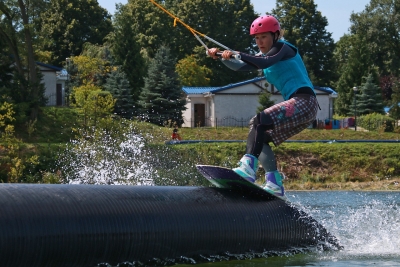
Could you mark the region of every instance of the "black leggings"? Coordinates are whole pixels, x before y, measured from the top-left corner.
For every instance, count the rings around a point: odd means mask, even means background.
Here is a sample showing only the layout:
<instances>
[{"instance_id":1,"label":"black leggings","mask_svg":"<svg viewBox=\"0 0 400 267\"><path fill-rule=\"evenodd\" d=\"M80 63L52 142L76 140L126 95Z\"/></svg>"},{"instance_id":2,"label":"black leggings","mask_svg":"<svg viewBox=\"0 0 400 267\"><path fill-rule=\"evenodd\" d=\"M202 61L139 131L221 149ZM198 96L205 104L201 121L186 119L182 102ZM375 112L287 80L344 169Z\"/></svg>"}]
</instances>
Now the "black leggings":
<instances>
[{"instance_id":1,"label":"black leggings","mask_svg":"<svg viewBox=\"0 0 400 267\"><path fill-rule=\"evenodd\" d=\"M246 154L250 154L258 158L263 148L263 144L267 141L268 143L268 136L266 131L274 128L272 117L263 111L258 114L252 119L252 124L248 135L246 149Z\"/></svg>"}]
</instances>

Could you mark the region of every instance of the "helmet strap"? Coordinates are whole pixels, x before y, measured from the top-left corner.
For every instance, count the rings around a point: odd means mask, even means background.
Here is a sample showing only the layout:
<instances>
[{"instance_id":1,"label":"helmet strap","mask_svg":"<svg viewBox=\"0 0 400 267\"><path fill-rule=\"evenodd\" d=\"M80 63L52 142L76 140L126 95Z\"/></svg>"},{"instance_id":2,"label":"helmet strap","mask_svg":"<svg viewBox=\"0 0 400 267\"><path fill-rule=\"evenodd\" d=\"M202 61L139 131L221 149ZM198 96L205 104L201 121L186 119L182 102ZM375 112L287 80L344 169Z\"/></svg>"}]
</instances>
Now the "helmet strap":
<instances>
[{"instance_id":1,"label":"helmet strap","mask_svg":"<svg viewBox=\"0 0 400 267\"><path fill-rule=\"evenodd\" d=\"M275 44L279 39L280 33L281 32L277 31L274 33L273 34L273 44ZM277 33L278 33L278 35L276 38L275 35Z\"/></svg>"}]
</instances>

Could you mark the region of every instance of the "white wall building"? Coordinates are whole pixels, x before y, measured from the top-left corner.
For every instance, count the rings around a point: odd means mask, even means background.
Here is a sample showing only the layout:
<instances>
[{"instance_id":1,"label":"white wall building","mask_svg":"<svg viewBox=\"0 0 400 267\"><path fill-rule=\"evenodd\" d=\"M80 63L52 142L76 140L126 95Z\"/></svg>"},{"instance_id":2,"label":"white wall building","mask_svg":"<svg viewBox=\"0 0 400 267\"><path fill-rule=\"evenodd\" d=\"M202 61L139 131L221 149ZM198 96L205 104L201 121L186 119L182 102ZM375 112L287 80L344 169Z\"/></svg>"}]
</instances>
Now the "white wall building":
<instances>
[{"instance_id":1,"label":"white wall building","mask_svg":"<svg viewBox=\"0 0 400 267\"><path fill-rule=\"evenodd\" d=\"M39 62L36 62L43 76L42 81L45 86L45 95L48 99L47 106L65 106L65 82L67 81L68 75L67 71L65 69Z\"/></svg>"},{"instance_id":2,"label":"white wall building","mask_svg":"<svg viewBox=\"0 0 400 267\"><path fill-rule=\"evenodd\" d=\"M195 127L210 126L208 127L239 125L243 124L247 126L249 119L255 115L257 109L260 105L259 100L259 96L264 88L273 94L270 99L276 103L282 102L283 98L280 93L276 91L273 86L269 85L265 87L266 82L265 77L257 77L253 79L220 87L183 87L182 89L186 95L186 111L183 112L184 123L181 127ZM319 120L331 119L333 114L333 99L337 97L337 93L329 87L318 87L314 87L321 110L318 111L317 118Z\"/></svg>"}]
</instances>

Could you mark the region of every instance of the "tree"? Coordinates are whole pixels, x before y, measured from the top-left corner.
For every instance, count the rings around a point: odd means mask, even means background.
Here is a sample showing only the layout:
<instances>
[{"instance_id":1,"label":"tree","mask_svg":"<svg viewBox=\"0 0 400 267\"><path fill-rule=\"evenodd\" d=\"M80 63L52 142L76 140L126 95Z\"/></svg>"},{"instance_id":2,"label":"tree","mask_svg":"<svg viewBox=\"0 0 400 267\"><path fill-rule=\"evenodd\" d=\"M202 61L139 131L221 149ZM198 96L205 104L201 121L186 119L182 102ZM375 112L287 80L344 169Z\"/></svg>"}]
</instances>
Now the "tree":
<instances>
[{"instance_id":1,"label":"tree","mask_svg":"<svg viewBox=\"0 0 400 267\"><path fill-rule=\"evenodd\" d=\"M0 95L4 96L5 95L11 96L10 93L12 92L7 92L5 91L11 90L12 84L13 86L12 79L12 75L13 71L14 71L12 58L9 55L9 54L5 40L2 38L0 38Z\"/></svg>"},{"instance_id":2,"label":"tree","mask_svg":"<svg viewBox=\"0 0 400 267\"><path fill-rule=\"evenodd\" d=\"M277 17L280 22L281 26L284 30L284 36L287 41L298 47L300 53L308 71L311 80L313 84L322 86L326 85L330 85L335 76L333 61L334 42L331 36L325 29L328 24L326 17L322 16L321 12L316 10L317 6L315 5L313 0L276 0L276 8L272 10L272 14Z\"/></svg>"},{"instance_id":3,"label":"tree","mask_svg":"<svg viewBox=\"0 0 400 267\"><path fill-rule=\"evenodd\" d=\"M390 108L389 113L390 117L391 117L396 120L397 123L400 119L400 83L399 79L396 79L393 83L392 87L392 91L391 98L389 102L389 106Z\"/></svg>"},{"instance_id":4,"label":"tree","mask_svg":"<svg viewBox=\"0 0 400 267\"><path fill-rule=\"evenodd\" d=\"M382 96L384 101L386 102L390 101L393 91L393 89L392 88L396 79L393 75L390 75L386 76L382 76L380 79L380 87L382 91Z\"/></svg>"},{"instance_id":5,"label":"tree","mask_svg":"<svg viewBox=\"0 0 400 267\"><path fill-rule=\"evenodd\" d=\"M42 13L41 44L44 50L51 52L51 59L50 63L59 67L68 57L80 55L82 51L84 43L89 42L93 44L102 44L104 39L112 30L111 15L103 8L99 6L97 0L52 0L47 10Z\"/></svg>"},{"instance_id":6,"label":"tree","mask_svg":"<svg viewBox=\"0 0 400 267\"><path fill-rule=\"evenodd\" d=\"M394 119L395 123L390 125L395 126L397 123L397 126L399 126L398 121L399 123L400 115L400 85L398 79L392 75L387 75L389 76L384 76L380 78L380 82L381 94L384 102L387 107L389 107L388 115L392 118Z\"/></svg>"},{"instance_id":7,"label":"tree","mask_svg":"<svg viewBox=\"0 0 400 267\"><path fill-rule=\"evenodd\" d=\"M111 92L102 91L101 88L92 84L88 84L73 88L73 96L74 100L73 106L80 108L82 114L84 119L83 124L85 128L90 125L96 126L98 119L105 116L110 114L114 108L115 100L110 93Z\"/></svg>"},{"instance_id":8,"label":"tree","mask_svg":"<svg viewBox=\"0 0 400 267\"><path fill-rule=\"evenodd\" d=\"M115 58L110 48L112 43L109 39L104 45L94 45L87 42L84 46L81 57L86 57L91 59L95 62L92 82L96 85L103 88L110 93L116 101L114 108L114 112L124 118L131 118L137 111L137 103L135 103L130 84L126 72L123 71L121 66L117 66ZM135 64L138 62L134 61L132 62ZM126 50L129 55L130 51ZM123 40L123 36L120 36ZM130 58L127 55L126 58Z\"/></svg>"},{"instance_id":9,"label":"tree","mask_svg":"<svg viewBox=\"0 0 400 267\"><path fill-rule=\"evenodd\" d=\"M147 119L149 121L161 125L169 120L176 122L178 124L182 124L182 111L186 109L185 104L175 68L176 60L171 56L170 49L162 45L157 52L154 58L149 65L147 77L145 77L145 85L140 96L141 104L141 116Z\"/></svg>"},{"instance_id":10,"label":"tree","mask_svg":"<svg viewBox=\"0 0 400 267\"><path fill-rule=\"evenodd\" d=\"M382 114L384 113L384 107L380 88L373 82L374 77L371 73L366 79L365 83L361 86L361 95L357 97L357 110L360 115L365 115L373 113L377 113Z\"/></svg>"},{"instance_id":11,"label":"tree","mask_svg":"<svg viewBox=\"0 0 400 267\"><path fill-rule=\"evenodd\" d=\"M114 108L114 112L122 117L130 119L131 117L137 113L137 108L133 99L131 92L131 88L128 80L125 73L120 69L122 68L118 68L109 74L105 84L104 85L104 89L110 92L116 101Z\"/></svg>"},{"instance_id":12,"label":"tree","mask_svg":"<svg viewBox=\"0 0 400 267\"><path fill-rule=\"evenodd\" d=\"M45 104L44 87L41 83L41 76L35 62L34 41L34 28L32 22L35 20L32 14L36 14L31 8L37 1L33 1L28 3L21 0L15 1L9 0L0 1L0 35L7 45L16 69L13 76L14 83L18 85L16 92L12 92L12 98L17 105L16 109L20 110L19 112L22 118L29 113L31 120L36 119L38 112L40 106Z\"/></svg>"},{"instance_id":13,"label":"tree","mask_svg":"<svg viewBox=\"0 0 400 267\"><path fill-rule=\"evenodd\" d=\"M134 46L146 50L145 54L149 55L150 58L153 58L159 47L164 43L171 40L173 24L168 22L172 21L169 16L158 8L153 5L149 0L128 0L127 5L117 5L117 9L115 13L115 22L116 34L120 33L123 38L134 37L138 44ZM114 38L115 41L119 41Z\"/></svg>"},{"instance_id":14,"label":"tree","mask_svg":"<svg viewBox=\"0 0 400 267\"><path fill-rule=\"evenodd\" d=\"M90 125L96 125L99 118L104 117L112 112L116 100L112 96L110 92L101 90L101 85L98 85L98 80L109 73L111 68L108 65L108 61L98 57L90 57L96 55L87 52L88 55L83 55L70 58L69 69L73 70L74 75L70 78L71 82L68 86L74 85L70 97L70 104L81 109L84 120L83 125L84 123L85 128Z\"/></svg>"},{"instance_id":15,"label":"tree","mask_svg":"<svg viewBox=\"0 0 400 267\"><path fill-rule=\"evenodd\" d=\"M112 114L116 100L117 99L114 99L110 92L101 90L96 90L98 91L92 91L89 95L86 102L85 103L84 108L88 109L91 120L94 124L94 126L97 126L98 121Z\"/></svg>"},{"instance_id":16,"label":"tree","mask_svg":"<svg viewBox=\"0 0 400 267\"><path fill-rule=\"evenodd\" d=\"M257 109L257 113L259 113L268 108L276 104L275 103L273 100L270 99L270 98L272 94L266 89L263 89L263 91L260 96L259 99L260 106ZM267 88L267 83L266 86Z\"/></svg>"},{"instance_id":17,"label":"tree","mask_svg":"<svg viewBox=\"0 0 400 267\"><path fill-rule=\"evenodd\" d=\"M371 73L377 73L377 70L371 58L371 53L370 53L363 36L356 35L346 36L341 38L337 44L337 48L335 50L335 61L336 61L339 74L339 78L334 87L338 93L338 97L335 102L335 112L340 115L347 115L352 111L351 106L354 95L352 88L363 83L362 77L366 77Z\"/></svg>"},{"instance_id":18,"label":"tree","mask_svg":"<svg viewBox=\"0 0 400 267\"><path fill-rule=\"evenodd\" d=\"M400 75L400 54L397 52L400 51L400 1L396 0L371 0L369 5L366 6L365 10L359 13L353 13L350 18L351 24L350 30L352 34L356 34L365 38L365 42L371 55L371 57L375 65L378 66L380 74L385 75L392 74L396 76Z\"/></svg>"},{"instance_id":19,"label":"tree","mask_svg":"<svg viewBox=\"0 0 400 267\"><path fill-rule=\"evenodd\" d=\"M13 105L12 104L7 102L8 101L3 101L6 99L1 99L0 112L0 127L1 135L3 135L3 127L6 128L9 124L10 126L11 122L15 120L14 116L15 112L13 109Z\"/></svg>"},{"instance_id":20,"label":"tree","mask_svg":"<svg viewBox=\"0 0 400 267\"><path fill-rule=\"evenodd\" d=\"M208 86L210 82L210 78L206 77L211 74L211 70L205 66L200 66L197 64L194 54L178 61L176 66L176 70L178 74L180 83L186 86Z\"/></svg>"},{"instance_id":21,"label":"tree","mask_svg":"<svg viewBox=\"0 0 400 267\"><path fill-rule=\"evenodd\" d=\"M213 1L195 0L184 0L180 1L168 0L164 2L167 8L181 20L195 29L234 50L250 53L254 53L253 39L249 34L250 25L257 16L251 4L250 0L236 0L232 1L220 0ZM177 26L171 30L173 34L173 38L169 37L170 42L168 42L173 49L172 53L180 59L190 55L194 54L198 65L207 67L212 70L210 81L210 86L219 86L241 81L252 78L257 77L257 71L251 72L235 72L228 68L219 60L213 60L205 55L205 49L184 26L177 22ZM203 38L208 47L218 47L215 43L210 42Z\"/></svg>"},{"instance_id":22,"label":"tree","mask_svg":"<svg viewBox=\"0 0 400 267\"><path fill-rule=\"evenodd\" d=\"M136 20L137 13L131 13L129 8L131 4L127 6L119 5L115 16L114 25L114 32L109 36L111 49L115 60L115 64L121 66L122 71L124 71L129 82L131 90L130 94L135 103L138 103L141 90L143 88L144 82L143 77L145 76L147 69L146 62L141 53L141 47L148 47L146 46L141 46L140 36L134 30L131 23Z\"/></svg>"},{"instance_id":23,"label":"tree","mask_svg":"<svg viewBox=\"0 0 400 267\"><path fill-rule=\"evenodd\" d=\"M350 113L350 104L354 96L352 87L362 83L362 77L366 77L371 73L381 76L381 83L382 93L385 101L390 100L391 90L391 82L385 81L385 77L396 76L399 72L399 57L398 53L400 46L398 26L400 22L399 18L400 2L392 0L371 0L369 5L366 6L365 10L359 13L353 13L350 19L351 23L351 35L346 35L341 38L336 46L334 56L339 75L339 79L334 87L338 92L338 98L335 102L335 110L340 115L344 115Z\"/></svg>"},{"instance_id":24,"label":"tree","mask_svg":"<svg viewBox=\"0 0 400 267\"><path fill-rule=\"evenodd\" d=\"M118 11L122 20L129 21L131 28L130 34L137 37L138 46L141 48L142 55L147 54L149 58L153 58L158 48L164 44L168 44L171 50L171 55L179 60L191 55L195 55L196 61L199 66L204 66L212 70L210 81L210 86L219 86L256 77L256 72L235 72L228 68L218 60L213 60L206 56L204 48L187 28L178 22L174 25L174 18L167 14L147 0L129 0L127 5ZM249 28L251 23L256 17L253 7L250 3L250 0L236 0L232 1L220 0L213 1L193 0L186 0L178 1L168 0L158 2L181 21L232 49L248 52L253 52L252 47L252 38L249 34ZM202 38L210 48L217 45Z\"/></svg>"},{"instance_id":25,"label":"tree","mask_svg":"<svg viewBox=\"0 0 400 267\"><path fill-rule=\"evenodd\" d=\"M15 120L14 104L8 103L4 98L0 100L0 141L2 145L2 156L0 159L0 164L2 167L0 171L0 182L26 182L29 175L32 171L32 167L33 167L39 164L38 159L38 155L26 156L23 152L21 157L22 142L15 135L14 126L10 124Z\"/></svg>"},{"instance_id":26,"label":"tree","mask_svg":"<svg viewBox=\"0 0 400 267\"><path fill-rule=\"evenodd\" d=\"M100 58L82 55L80 56L75 56L70 58L70 63L76 66L78 75L74 78L79 80L79 85L96 84L99 77L106 76L110 72L110 68L107 68L108 62Z\"/></svg>"}]
</instances>

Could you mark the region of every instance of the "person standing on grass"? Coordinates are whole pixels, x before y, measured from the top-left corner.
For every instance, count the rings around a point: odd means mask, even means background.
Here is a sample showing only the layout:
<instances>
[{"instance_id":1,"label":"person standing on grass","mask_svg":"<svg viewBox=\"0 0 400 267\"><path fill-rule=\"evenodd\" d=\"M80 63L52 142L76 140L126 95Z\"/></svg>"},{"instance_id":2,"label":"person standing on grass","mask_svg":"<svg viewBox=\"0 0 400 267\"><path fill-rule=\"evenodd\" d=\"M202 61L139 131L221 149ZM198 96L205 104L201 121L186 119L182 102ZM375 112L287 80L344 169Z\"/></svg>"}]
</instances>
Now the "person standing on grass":
<instances>
[{"instance_id":1,"label":"person standing on grass","mask_svg":"<svg viewBox=\"0 0 400 267\"><path fill-rule=\"evenodd\" d=\"M250 130L248 136L245 155L240 160L239 167L232 169L238 174L254 184L259 160L266 173L263 188L274 195L285 199L284 187L282 182L283 176L277 169L275 156L269 144L271 142L276 146L309 126L316 118L318 104L314 90L303 62L296 47L283 40L282 32L278 20L274 17L267 14L254 20L250 27L250 35L254 36L257 45L260 51L257 55L251 55L241 52L237 52L242 60L233 59L234 51L226 50L221 53L217 48L208 49L208 54L215 59L222 58L222 62L228 67L236 71L247 71L257 69L262 69L267 81L271 84L282 94L284 101L262 111L250 120Z\"/></svg>"}]
</instances>

